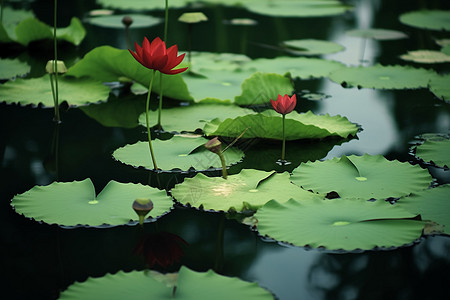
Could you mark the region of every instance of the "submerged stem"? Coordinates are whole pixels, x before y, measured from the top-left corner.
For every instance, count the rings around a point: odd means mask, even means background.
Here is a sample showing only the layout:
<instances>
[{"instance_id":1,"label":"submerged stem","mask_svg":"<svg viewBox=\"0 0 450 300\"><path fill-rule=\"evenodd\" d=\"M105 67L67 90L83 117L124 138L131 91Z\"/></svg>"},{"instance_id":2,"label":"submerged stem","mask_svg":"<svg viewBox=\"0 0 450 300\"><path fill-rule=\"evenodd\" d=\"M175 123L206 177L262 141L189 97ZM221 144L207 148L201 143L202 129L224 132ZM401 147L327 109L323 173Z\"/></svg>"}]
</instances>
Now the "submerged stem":
<instances>
[{"instance_id":1,"label":"submerged stem","mask_svg":"<svg viewBox=\"0 0 450 300\"><path fill-rule=\"evenodd\" d=\"M156 75L156 70L153 70L152 77L149 86L146 104L146 124L148 137L149 147L153 164L155 170L159 169L157 167L157 166L151 141L151 136L149 120L149 105L151 92L154 79Z\"/></svg>"}]
</instances>

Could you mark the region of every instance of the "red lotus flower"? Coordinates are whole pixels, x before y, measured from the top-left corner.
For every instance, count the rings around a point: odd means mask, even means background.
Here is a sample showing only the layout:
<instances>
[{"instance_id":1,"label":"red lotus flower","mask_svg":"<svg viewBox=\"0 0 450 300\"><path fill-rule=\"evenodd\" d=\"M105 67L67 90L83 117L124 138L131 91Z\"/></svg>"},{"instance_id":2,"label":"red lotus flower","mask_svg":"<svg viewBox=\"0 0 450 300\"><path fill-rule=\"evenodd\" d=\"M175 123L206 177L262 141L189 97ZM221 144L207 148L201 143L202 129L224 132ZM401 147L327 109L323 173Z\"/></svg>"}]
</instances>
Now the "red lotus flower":
<instances>
[{"instance_id":1,"label":"red lotus flower","mask_svg":"<svg viewBox=\"0 0 450 300\"><path fill-rule=\"evenodd\" d=\"M279 113L284 115L289 113L292 112L296 105L297 99L296 101L296 97L295 93L292 97L289 97L286 93L284 96L278 95L277 100L275 101L271 99L271 103L274 109Z\"/></svg>"},{"instance_id":2,"label":"red lotus flower","mask_svg":"<svg viewBox=\"0 0 450 300\"><path fill-rule=\"evenodd\" d=\"M165 43L158 37L156 38L150 43L146 37L145 37L141 48L135 41L135 52L129 49L130 52L137 61L145 67L153 70L157 70L162 73L171 75L178 74L187 70L187 68L183 68L171 70L181 63L185 55L184 54L177 56L178 49L176 44L167 49Z\"/></svg>"}]
</instances>

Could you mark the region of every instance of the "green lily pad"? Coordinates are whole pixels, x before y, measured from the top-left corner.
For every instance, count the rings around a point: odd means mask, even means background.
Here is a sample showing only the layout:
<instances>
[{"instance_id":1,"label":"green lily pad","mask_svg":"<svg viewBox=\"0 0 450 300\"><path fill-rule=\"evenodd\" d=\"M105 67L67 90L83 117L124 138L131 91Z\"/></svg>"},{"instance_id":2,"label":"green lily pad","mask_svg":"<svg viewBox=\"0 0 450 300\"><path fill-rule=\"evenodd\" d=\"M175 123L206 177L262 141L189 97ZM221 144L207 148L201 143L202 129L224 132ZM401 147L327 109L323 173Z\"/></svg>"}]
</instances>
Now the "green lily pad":
<instances>
[{"instance_id":1,"label":"green lily pad","mask_svg":"<svg viewBox=\"0 0 450 300\"><path fill-rule=\"evenodd\" d=\"M170 211L173 204L171 200L164 191L139 184L125 183L121 183L114 181L110 181L100 193L96 197L94 185L90 179L86 179L82 181L66 182L54 182L47 186L35 186L30 190L22 194L16 195L12 200L11 204L14 208L16 212L22 214L27 217L50 224L56 224L64 226L75 226L79 225L86 226L119 225L126 224L139 218L132 208L133 201L137 198L150 198L154 205L154 209L148 214L154 218L160 217Z\"/></svg>"},{"instance_id":2,"label":"green lily pad","mask_svg":"<svg viewBox=\"0 0 450 300\"><path fill-rule=\"evenodd\" d=\"M296 0L279 0L275 1L265 0L255 0L251 1L242 1L241 3L251 12L269 16L286 17L320 17L337 15L342 14L352 9L352 6L345 5L338 1L334 0L315 0L311 1L307 0L300 1Z\"/></svg>"},{"instance_id":3,"label":"green lily pad","mask_svg":"<svg viewBox=\"0 0 450 300\"><path fill-rule=\"evenodd\" d=\"M165 170L181 170L186 171L193 168L198 171L202 170L206 170L210 168L221 168L221 163L218 155L211 152L203 146L208 140L202 137L194 136L195 137L174 136L168 140L153 140L152 144L154 151L158 168ZM153 169L153 167L148 142L137 142L137 143L124 146L114 151L113 157L120 162L137 167L143 167L149 169ZM223 153L228 166L236 163L241 160L244 155L242 151L236 148L230 148Z\"/></svg>"},{"instance_id":4,"label":"green lily pad","mask_svg":"<svg viewBox=\"0 0 450 300\"><path fill-rule=\"evenodd\" d=\"M402 32L393 30L385 29L378 29L373 28L369 29L358 29L346 31L346 35L354 37L368 38L372 39L381 40L394 40L401 39L409 37L408 36Z\"/></svg>"},{"instance_id":5,"label":"green lily pad","mask_svg":"<svg viewBox=\"0 0 450 300\"><path fill-rule=\"evenodd\" d=\"M146 15L136 14L124 14L122 15L112 15L98 16L87 18L86 22L97 26L109 28L125 28L124 24L122 23L122 19L126 16L131 17L133 21L129 28L142 28L151 27L157 25L163 21L159 18Z\"/></svg>"},{"instance_id":6,"label":"green lily pad","mask_svg":"<svg viewBox=\"0 0 450 300\"><path fill-rule=\"evenodd\" d=\"M414 214L420 214L422 219L423 220L435 222L442 226L444 230L443 233L450 235L450 185L448 184L417 192L408 197L400 198L395 204Z\"/></svg>"},{"instance_id":7,"label":"green lily pad","mask_svg":"<svg viewBox=\"0 0 450 300\"><path fill-rule=\"evenodd\" d=\"M293 171L291 178L292 182L308 190L321 193L328 193L333 191L339 194L340 197L345 198L383 199L390 197L401 197L428 188L432 181L432 178L427 170L423 169L418 165L413 165L396 161L389 161L381 155L366 155L358 156L353 155L349 156L336 157L330 160L303 163Z\"/></svg>"},{"instance_id":8,"label":"green lily pad","mask_svg":"<svg viewBox=\"0 0 450 300\"><path fill-rule=\"evenodd\" d=\"M204 131L207 136L214 136L237 137L248 128L242 138L262 138L282 140L282 116L273 110L267 110L261 113L257 113L225 120L215 119L205 125ZM310 111L306 113L300 114L294 111L286 115L285 126L285 134L286 140L309 139L319 139L332 136L346 138L349 136L355 136L358 131L358 126L350 122L347 118L339 116L321 115L315 115Z\"/></svg>"},{"instance_id":9,"label":"green lily pad","mask_svg":"<svg viewBox=\"0 0 450 300\"><path fill-rule=\"evenodd\" d=\"M53 39L53 28L37 19L32 12L20 10L15 10L5 6L3 13L4 17L0 26L0 42L7 43L16 42L26 46L31 42L44 39ZM69 25L64 28L57 28L57 39L69 42L75 45L79 45L86 35L86 32L79 18L73 17Z\"/></svg>"},{"instance_id":10,"label":"green lily pad","mask_svg":"<svg viewBox=\"0 0 450 300\"><path fill-rule=\"evenodd\" d=\"M441 52L447 55L448 56L450 56L450 44L446 44L448 45L443 46L441 50Z\"/></svg>"},{"instance_id":11,"label":"green lily pad","mask_svg":"<svg viewBox=\"0 0 450 300\"><path fill-rule=\"evenodd\" d=\"M13 103L18 103L22 105L37 105L41 104L47 107L54 107L49 74L39 78L25 79L17 79L14 81L9 81L2 85L0 92L0 102ZM59 98L59 102L66 101L72 106L78 106L100 101L107 100L110 90L108 87L97 81L86 78L77 79L66 76L58 76Z\"/></svg>"},{"instance_id":12,"label":"green lily pad","mask_svg":"<svg viewBox=\"0 0 450 300\"><path fill-rule=\"evenodd\" d=\"M430 63L428 64L437 63L443 63L450 62L450 56L440 51L426 50L419 50L415 51L408 51L408 53L400 56L401 59L408 61L412 61L418 63Z\"/></svg>"},{"instance_id":13,"label":"green lily pad","mask_svg":"<svg viewBox=\"0 0 450 300\"><path fill-rule=\"evenodd\" d=\"M163 127L165 131L182 133L182 131L193 132L204 127L206 123L218 117L223 118L233 118L239 116L243 116L253 112L253 110L239 107L239 106L227 104L207 103L199 103L186 106L164 109L162 111ZM155 121L153 125L156 125L157 115L158 111L150 111L150 119ZM146 117L144 111L139 118L139 123L144 126L146 126Z\"/></svg>"},{"instance_id":14,"label":"green lily pad","mask_svg":"<svg viewBox=\"0 0 450 300\"><path fill-rule=\"evenodd\" d=\"M333 42L321 40L311 39L303 39L301 40L291 40L282 42L282 46L288 49L290 54L301 55L321 55L335 53L342 51L346 48L339 44Z\"/></svg>"},{"instance_id":15,"label":"green lily pad","mask_svg":"<svg viewBox=\"0 0 450 300\"><path fill-rule=\"evenodd\" d=\"M429 80L437 76L437 74L433 71L420 68L415 68L408 66L390 66L374 65L376 66L364 67L353 67L340 69L330 74L329 78L335 82L341 84L346 87L350 87L355 86L363 88L388 89L414 89L427 87Z\"/></svg>"},{"instance_id":16,"label":"green lily pad","mask_svg":"<svg viewBox=\"0 0 450 300\"><path fill-rule=\"evenodd\" d=\"M153 71L144 67L134 59L128 50L121 50L108 46L102 46L93 49L88 53L78 62L70 68L66 74L77 77L89 77L104 82L112 82L119 81L123 79L136 81L146 87L148 87L151 79ZM163 87L164 96L181 100L193 100L189 94L187 87L180 75L169 75L163 74ZM160 89L160 74L157 74L153 84L152 90L159 93Z\"/></svg>"},{"instance_id":17,"label":"green lily pad","mask_svg":"<svg viewBox=\"0 0 450 300\"><path fill-rule=\"evenodd\" d=\"M165 8L165 1L156 1L134 0L125 1L121 0L96 0L97 3L102 6L116 9L125 10L153 10L157 9L161 10ZM186 6L188 2L187 0L170 0L169 7L172 9L176 8L180 8Z\"/></svg>"},{"instance_id":18,"label":"green lily pad","mask_svg":"<svg viewBox=\"0 0 450 300\"><path fill-rule=\"evenodd\" d=\"M180 203L205 210L224 211L235 211L240 212L248 210L256 210L270 200L275 199L280 202L285 202L294 197L307 200L316 199L320 199L323 197L304 190L290 183L289 176L287 172L279 174L274 171L269 172L249 169L243 169L239 174L229 175L227 179L220 177L208 177L199 172L194 178L186 178L183 183L177 184L171 191L173 197Z\"/></svg>"},{"instance_id":19,"label":"green lily pad","mask_svg":"<svg viewBox=\"0 0 450 300\"><path fill-rule=\"evenodd\" d=\"M420 145L414 147L415 151L415 156L421 159L426 162L429 162L437 166L446 168L450 168L450 139L446 136L441 136L439 139L436 135L433 138L427 139Z\"/></svg>"},{"instance_id":20,"label":"green lily pad","mask_svg":"<svg viewBox=\"0 0 450 300\"><path fill-rule=\"evenodd\" d=\"M421 10L419 11L414 11L402 14L399 18L400 22L407 25L415 27L424 29L437 30L441 30L450 31L450 11L438 10Z\"/></svg>"},{"instance_id":21,"label":"green lily pad","mask_svg":"<svg viewBox=\"0 0 450 300\"><path fill-rule=\"evenodd\" d=\"M447 102L450 102L450 85L448 84L450 80L450 74L435 76L430 80L429 84L429 88L432 93L437 97Z\"/></svg>"},{"instance_id":22,"label":"green lily pad","mask_svg":"<svg viewBox=\"0 0 450 300\"><path fill-rule=\"evenodd\" d=\"M31 67L26 63L19 61L21 60L15 59L0 59L0 79L9 79L18 76L22 76L30 72Z\"/></svg>"},{"instance_id":23,"label":"green lily pad","mask_svg":"<svg viewBox=\"0 0 450 300\"><path fill-rule=\"evenodd\" d=\"M339 62L316 58L298 57L275 57L277 58L270 59L262 58L256 59L246 64L246 68L253 68L260 72L268 72L282 74L290 73L293 78L308 79L325 77L337 70L345 68L345 65Z\"/></svg>"},{"instance_id":24,"label":"green lily pad","mask_svg":"<svg viewBox=\"0 0 450 300\"><path fill-rule=\"evenodd\" d=\"M271 201L257 211L254 217L258 220L257 227L260 234L268 236L276 240L286 242L298 246L308 246L314 248L319 248L323 247L330 250L354 250L358 249L369 250L376 248L387 248L403 246L421 237L424 222L412 220L416 215L384 201L369 202L358 199L337 199L331 200L297 201L293 199L283 205L275 201Z\"/></svg>"},{"instance_id":25,"label":"green lily pad","mask_svg":"<svg viewBox=\"0 0 450 300\"><path fill-rule=\"evenodd\" d=\"M59 300L82 299L172 299L189 300L208 299L212 294L216 300L235 299L262 300L274 299L272 294L255 283L245 282L235 277L231 277L220 275L211 270L204 272L199 272L193 271L182 265L178 274L171 273L163 275L157 272L139 271L126 272L120 271L114 274L108 274L102 277L96 278L90 277L84 282L76 282L68 287L68 289L62 292L60 296ZM171 285L175 278L175 282L176 289ZM170 282L169 286L164 282Z\"/></svg>"}]
</instances>

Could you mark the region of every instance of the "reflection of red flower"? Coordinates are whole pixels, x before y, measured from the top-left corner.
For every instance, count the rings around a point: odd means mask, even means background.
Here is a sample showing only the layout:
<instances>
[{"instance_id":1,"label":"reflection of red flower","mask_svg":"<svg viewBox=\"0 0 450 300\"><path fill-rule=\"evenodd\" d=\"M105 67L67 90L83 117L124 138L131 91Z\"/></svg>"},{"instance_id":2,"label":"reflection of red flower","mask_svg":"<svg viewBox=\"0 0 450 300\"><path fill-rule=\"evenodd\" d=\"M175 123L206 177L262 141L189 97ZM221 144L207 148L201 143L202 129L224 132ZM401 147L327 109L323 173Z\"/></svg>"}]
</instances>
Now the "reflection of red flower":
<instances>
[{"instance_id":1,"label":"reflection of red flower","mask_svg":"<svg viewBox=\"0 0 450 300\"><path fill-rule=\"evenodd\" d=\"M181 246L182 244L187 245L186 241L180 237L174 234L167 232L161 232L159 233L147 235L143 238L141 240L136 250L136 253L142 255L150 267L152 267L157 264L163 267L166 267L180 261L180 259L184 254Z\"/></svg>"},{"instance_id":2,"label":"reflection of red flower","mask_svg":"<svg viewBox=\"0 0 450 300\"><path fill-rule=\"evenodd\" d=\"M296 105L297 99L296 101L296 97L295 93L292 97L289 97L286 93L284 96L278 95L277 100L275 101L271 99L271 103L274 109L279 113L284 115L289 113L292 112Z\"/></svg>"},{"instance_id":3,"label":"reflection of red flower","mask_svg":"<svg viewBox=\"0 0 450 300\"><path fill-rule=\"evenodd\" d=\"M175 67L181 63L185 55L184 54L177 56L178 49L176 44L167 49L165 43L158 37L156 38L150 43L146 37L145 37L141 48L136 42L135 45L135 52L129 49L130 52L137 61L145 67L149 69L156 70L160 71L162 73L171 75L180 73L185 71L188 68L183 68L172 70Z\"/></svg>"}]
</instances>

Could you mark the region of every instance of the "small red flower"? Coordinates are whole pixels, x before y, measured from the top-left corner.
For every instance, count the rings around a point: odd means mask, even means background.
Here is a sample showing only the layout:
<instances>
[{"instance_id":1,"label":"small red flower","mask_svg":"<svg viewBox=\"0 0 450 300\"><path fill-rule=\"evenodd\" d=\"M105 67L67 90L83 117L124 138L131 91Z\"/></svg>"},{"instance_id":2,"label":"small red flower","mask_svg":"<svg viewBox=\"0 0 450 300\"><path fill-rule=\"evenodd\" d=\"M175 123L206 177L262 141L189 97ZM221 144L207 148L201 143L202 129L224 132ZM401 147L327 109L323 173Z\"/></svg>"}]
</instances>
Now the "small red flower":
<instances>
[{"instance_id":1,"label":"small red flower","mask_svg":"<svg viewBox=\"0 0 450 300\"><path fill-rule=\"evenodd\" d=\"M286 93L284 96L278 95L277 100L275 101L271 99L271 103L276 112L277 112L284 115L289 113L292 112L295 107L297 102L295 93L292 97L289 97Z\"/></svg>"},{"instance_id":2,"label":"small red flower","mask_svg":"<svg viewBox=\"0 0 450 300\"><path fill-rule=\"evenodd\" d=\"M135 41L135 52L129 49L130 52L137 61L145 67L151 69L160 71L162 73L171 75L178 74L187 70L187 68L183 68L171 70L181 63L185 55L184 54L177 56L178 49L176 44L167 49L165 43L158 36L150 43L146 37L145 37L141 48Z\"/></svg>"}]
</instances>

